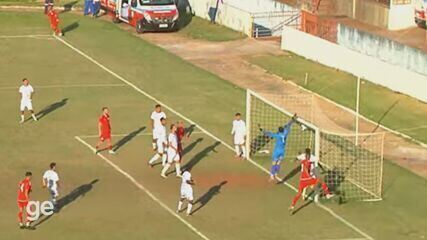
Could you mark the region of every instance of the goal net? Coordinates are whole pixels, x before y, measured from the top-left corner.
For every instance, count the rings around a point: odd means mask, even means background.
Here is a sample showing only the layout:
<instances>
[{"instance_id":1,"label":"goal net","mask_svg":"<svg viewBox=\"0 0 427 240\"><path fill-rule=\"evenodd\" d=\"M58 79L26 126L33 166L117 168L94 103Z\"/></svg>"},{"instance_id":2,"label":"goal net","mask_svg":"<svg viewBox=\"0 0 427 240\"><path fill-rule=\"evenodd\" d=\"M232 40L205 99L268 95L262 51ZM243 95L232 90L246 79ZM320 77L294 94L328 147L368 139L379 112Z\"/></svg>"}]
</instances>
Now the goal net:
<instances>
[{"instance_id":1,"label":"goal net","mask_svg":"<svg viewBox=\"0 0 427 240\"><path fill-rule=\"evenodd\" d=\"M275 142L262 134L258 128L277 133L278 127L283 126L290 120L293 114L297 113L299 117L297 123L293 124L287 140L285 161L293 160L308 147L314 150L314 154L319 157L320 163L323 167L321 176L331 190L343 200L363 200L370 201L381 200L384 133L364 134L340 134L328 132L311 123L313 116L312 97L307 94L289 96L266 93L260 94L248 90L246 102L246 118L248 129L246 148L251 157L254 161L270 158ZM294 162L296 168L298 163Z\"/></svg>"}]
</instances>

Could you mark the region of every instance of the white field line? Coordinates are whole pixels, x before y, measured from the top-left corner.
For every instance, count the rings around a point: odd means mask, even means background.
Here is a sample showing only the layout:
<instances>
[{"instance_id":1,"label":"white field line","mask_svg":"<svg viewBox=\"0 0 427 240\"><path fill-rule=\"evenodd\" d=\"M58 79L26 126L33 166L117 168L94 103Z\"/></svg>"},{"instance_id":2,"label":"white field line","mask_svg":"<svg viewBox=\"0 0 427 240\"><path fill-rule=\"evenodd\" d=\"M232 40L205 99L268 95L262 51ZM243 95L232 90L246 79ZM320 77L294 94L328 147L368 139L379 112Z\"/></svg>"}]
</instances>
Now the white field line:
<instances>
[{"instance_id":1,"label":"white field line","mask_svg":"<svg viewBox=\"0 0 427 240\"><path fill-rule=\"evenodd\" d=\"M102 69L114 76L121 81L127 84L135 90L153 101L158 103L168 110L191 124L195 125L203 132L207 135L219 142L223 145L229 149L234 152L234 148L217 137L190 119L184 116L167 105L163 103L144 91L139 88L135 85L111 70L97 61L80 50L76 48L62 38L56 37L62 43L70 48ZM364 237L369 240L374 240L371 236L361 230L337 214L332 210L321 204L317 205L329 213L336 219L340 221L347 226ZM247 160L258 168L265 172L269 174L269 171L259 164L250 159ZM287 186L297 192L297 189L291 185L287 183L285 183Z\"/></svg>"},{"instance_id":2,"label":"white field line","mask_svg":"<svg viewBox=\"0 0 427 240\"><path fill-rule=\"evenodd\" d=\"M81 135L78 137L83 138L97 138L100 136L98 135ZM123 134L113 134L110 136L117 137L124 137L129 135L132 133L125 133ZM134 136L152 136L152 133L141 133L136 135ZM204 134L204 132L199 131L196 131L192 132L192 134Z\"/></svg>"},{"instance_id":3,"label":"white field line","mask_svg":"<svg viewBox=\"0 0 427 240\"><path fill-rule=\"evenodd\" d=\"M330 99L310 90L298 85L292 81L286 79L272 73L268 73L275 77L281 80L282 81L286 81L286 83L290 84L304 91L314 95L319 98L328 102L340 108L345 111L350 112L353 116L357 115L355 111L349 108L339 104L335 102ZM427 144L422 142L407 135L396 130L391 129L368 118L362 115L359 115L359 117L368 122L376 126L378 125L381 128L396 135L400 136L411 141L412 141L425 148L427 148ZM247 61L244 61L249 65L262 70L266 72L266 70L258 66Z\"/></svg>"},{"instance_id":4,"label":"white field line","mask_svg":"<svg viewBox=\"0 0 427 240\"><path fill-rule=\"evenodd\" d=\"M124 176L128 179L137 187L141 190L145 192L151 199L157 203L168 212L175 217L184 224L195 233L203 239L205 240L209 240L209 238L202 233L187 221L184 219L174 211L161 201L144 186L133 178L130 174L125 171L111 161L106 157L103 155L99 153L97 155L113 168ZM92 151L95 151L95 148L94 148L89 144L80 138L81 137L76 136L75 139L84 145Z\"/></svg>"},{"instance_id":5,"label":"white field line","mask_svg":"<svg viewBox=\"0 0 427 240\"><path fill-rule=\"evenodd\" d=\"M44 37L52 38L53 40L53 35L41 34L37 35L0 35L0 39L4 39L21 38L46 38Z\"/></svg>"},{"instance_id":6,"label":"white field line","mask_svg":"<svg viewBox=\"0 0 427 240\"><path fill-rule=\"evenodd\" d=\"M96 87L126 87L129 85L123 84L73 84L69 85L47 85L33 86L37 89L52 88L77 88ZM19 86L3 86L5 87L0 87L0 90L8 90L19 89Z\"/></svg>"}]
</instances>

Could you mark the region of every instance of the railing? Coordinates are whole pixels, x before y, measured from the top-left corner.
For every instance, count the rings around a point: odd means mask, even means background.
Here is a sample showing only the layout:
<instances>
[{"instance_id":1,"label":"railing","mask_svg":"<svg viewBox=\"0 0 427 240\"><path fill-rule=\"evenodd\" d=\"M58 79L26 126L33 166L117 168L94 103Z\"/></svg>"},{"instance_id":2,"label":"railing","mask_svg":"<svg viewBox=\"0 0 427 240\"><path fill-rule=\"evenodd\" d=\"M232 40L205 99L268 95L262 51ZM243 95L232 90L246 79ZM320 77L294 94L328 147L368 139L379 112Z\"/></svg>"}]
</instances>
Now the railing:
<instances>
[{"instance_id":1,"label":"railing","mask_svg":"<svg viewBox=\"0 0 427 240\"><path fill-rule=\"evenodd\" d=\"M295 28L299 28L301 23L300 18L300 11L285 11L283 12L272 12L256 13L252 14L253 24L252 33L252 37L256 38L265 37L280 36L283 29L283 26L287 26Z\"/></svg>"}]
</instances>

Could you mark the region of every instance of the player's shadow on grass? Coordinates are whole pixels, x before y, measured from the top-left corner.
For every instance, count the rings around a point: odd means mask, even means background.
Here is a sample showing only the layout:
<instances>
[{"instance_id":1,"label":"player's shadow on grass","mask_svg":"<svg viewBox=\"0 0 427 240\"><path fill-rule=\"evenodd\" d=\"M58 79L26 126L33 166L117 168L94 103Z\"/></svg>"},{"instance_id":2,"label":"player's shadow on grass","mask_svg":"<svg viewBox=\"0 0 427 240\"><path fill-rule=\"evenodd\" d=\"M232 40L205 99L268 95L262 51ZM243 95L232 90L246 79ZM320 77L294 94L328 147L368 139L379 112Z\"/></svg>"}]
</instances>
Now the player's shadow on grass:
<instances>
[{"instance_id":1,"label":"player's shadow on grass","mask_svg":"<svg viewBox=\"0 0 427 240\"><path fill-rule=\"evenodd\" d=\"M195 155L188 163L183 166L183 170L192 169L203 159L208 156L208 154L211 152L215 152L216 154L216 147L222 143L218 141L213 144L207 147L200 152Z\"/></svg>"},{"instance_id":2,"label":"player's shadow on grass","mask_svg":"<svg viewBox=\"0 0 427 240\"><path fill-rule=\"evenodd\" d=\"M68 98L65 98L60 101L53 103L45 107L40 111L37 114L36 112L36 116L39 120L45 117L45 116L58 109L65 106L67 104L68 100Z\"/></svg>"},{"instance_id":3,"label":"player's shadow on grass","mask_svg":"<svg viewBox=\"0 0 427 240\"><path fill-rule=\"evenodd\" d=\"M197 199L194 204L199 204L199 206L190 213L193 214L195 213L208 204L212 199L212 198L221 193L220 191L222 187L228 183L227 181L223 181L217 185L213 186L204 194Z\"/></svg>"},{"instance_id":4,"label":"player's shadow on grass","mask_svg":"<svg viewBox=\"0 0 427 240\"><path fill-rule=\"evenodd\" d=\"M193 133L196 127L196 125L194 124L190 125L189 127L185 128L185 132L187 137L190 137Z\"/></svg>"},{"instance_id":5,"label":"player's shadow on grass","mask_svg":"<svg viewBox=\"0 0 427 240\"><path fill-rule=\"evenodd\" d=\"M79 25L78 21L76 21L68 25L63 28L62 29L62 33L65 34L68 32L70 32L74 30L79 27Z\"/></svg>"},{"instance_id":6,"label":"player's shadow on grass","mask_svg":"<svg viewBox=\"0 0 427 240\"><path fill-rule=\"evenodd\" d=\"M76 188L65 196L61 198L57 201L56 209L55 210L55 214L50 215L41 217L33 226L36 227L42 224L48 220L53 216L58 213L66 206L70 204L76 200L80 197L82 197L93 189L94 184L96 184L99 180L100 179L95 179L89 183L85 184L82 185Z\"/></svg>"},{"instance_id":7,"label":"player's shadow on grass","mask_svg":"<svg viewBox=\"0 0 427 240\"><path fill-rule=\"evenodd\" d=\"M117 152L118 150L129 142L140 133L146 129L145 125L144 127L140 127L140 128L135 130L122 138L116 143L115 143L113 147L113 151Z\"/></svg>"},{"instance_id":8,"label":"player's shadow on grass","mask_svg":"<svg viewBox=\"0 0 427 240\"><path fill-rule=\"evenodd\" d=\"M314 201L310 199L306 199L308 200L302 205L293 211L292 214L293 215L297 214L297 213L308 206L314 202Z\"/></svg>"},{"instance_id":9,"label":"player's shadow on grass","mask_svg":"<svg viewBox=\"0 0 427 240\"><path fill-rule=\"evenodd\" d=\"M282 184L292 178L296 175L301 171L301 167L299 166L296 167L289 172L285 177L283 177L281 181L277 182L277 184Z\"/></svg>"},{"instance_id":10,"label":"player's shadow on grass","mask_svg":"<svg viewBox=\"0 0 427 240\"><path fill-rule=\"evenodd\" d=\"M203 138L199 138L195 141L194 141L183 149L183 151L182 155L184 156L188 153L192 151L197 145L203 141Z\"/></svg>"}]
</instances>

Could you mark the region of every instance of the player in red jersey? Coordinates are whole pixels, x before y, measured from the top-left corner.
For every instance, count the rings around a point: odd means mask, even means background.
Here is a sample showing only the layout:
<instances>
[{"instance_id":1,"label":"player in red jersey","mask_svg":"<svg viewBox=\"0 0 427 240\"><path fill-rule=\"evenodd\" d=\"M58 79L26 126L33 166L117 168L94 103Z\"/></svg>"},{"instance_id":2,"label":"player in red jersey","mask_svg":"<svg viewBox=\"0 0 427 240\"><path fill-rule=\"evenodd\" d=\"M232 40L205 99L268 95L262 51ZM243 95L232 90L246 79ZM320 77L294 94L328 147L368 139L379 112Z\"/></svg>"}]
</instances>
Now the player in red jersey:
<instances>
[{"instance_id":1,"label":"player in red jersey","mask_svg":"<svg viewBox=\"0 0 427 240\"><path fill-rule=\"evenodd\" d=\"M311 152L310 148L307 148L305 152L305 158L301 159L301 172L299 185L297 194L293 200L289 210L293 213L294 208L297 202L301 196L305 188L313 186L318 186L316 185L321 184L321 187L326 195L326 199L327 197L329 199L333 195L330 193L328 188L326 184L317 177L316 177L311 173L312 169L312 165L313 161L311 161L311 158L314 157L311 153Z\"/></svg>"},{"instance_id":2,"label":"player in red jersey","mask_svg":"<svg viewBox=\"0 0 427 240\"><path fill-rule=\"evenodd\" d=\"M108 145L107 148L109 149L108 153L113 154L115 154L111 141L111 130L110 117L109 110L107 107L103 107L102 110L102 114L99 119L98 122L99 140L96 146L96 150L95 153L97 153L101 150L99 148L104 141L106 141Z\"/></svg>"},{"instance_id":3,"label":"player in red jersey","mask_svg":"<svg viewBox=\"0 0 427 240\"><path fill-rule=\"evenodd\" d=\"M24 226L23 217L23 213L26 212L26 209L29 202L30 201L29 196L30 193L32 188L31 183L32 172L26 172L25 177L25 179L19 182L17 202L19 211L18 213L18 217L19 225L21 229L28 228L30 228L30 222L28 219L28 213L26 213L27 215L27 219L25 220L25 224Z\"/></svg>"},{"instance_id":4,"label":"player in red jersey","mask_svg":"<svg viewBox=\"0 0 427 240\"><path fill-rule=\"evenodd\" d=\"M182 161L183 153L183 149L182 142L185 136L185 127L183 122L181 121L180 120L177 124L176 137L177 135L178 145L178 153L180 157L180 162Z\"/></svg>"},{"instance_id":5,"label":"player in red jersey","mask_svg":"<svg viewBox=\"0 0 427 240\"><path fill-rule=\"evenodd\" d=\"M59 20L58 13L54 10L52 5L51 5L49 6L48 7L47 16L48 16L51 27L51 28L57 36L61 36L63 35L61 29L60 31L58 24L59 26Z\"/></svg>"}]
</instances>

